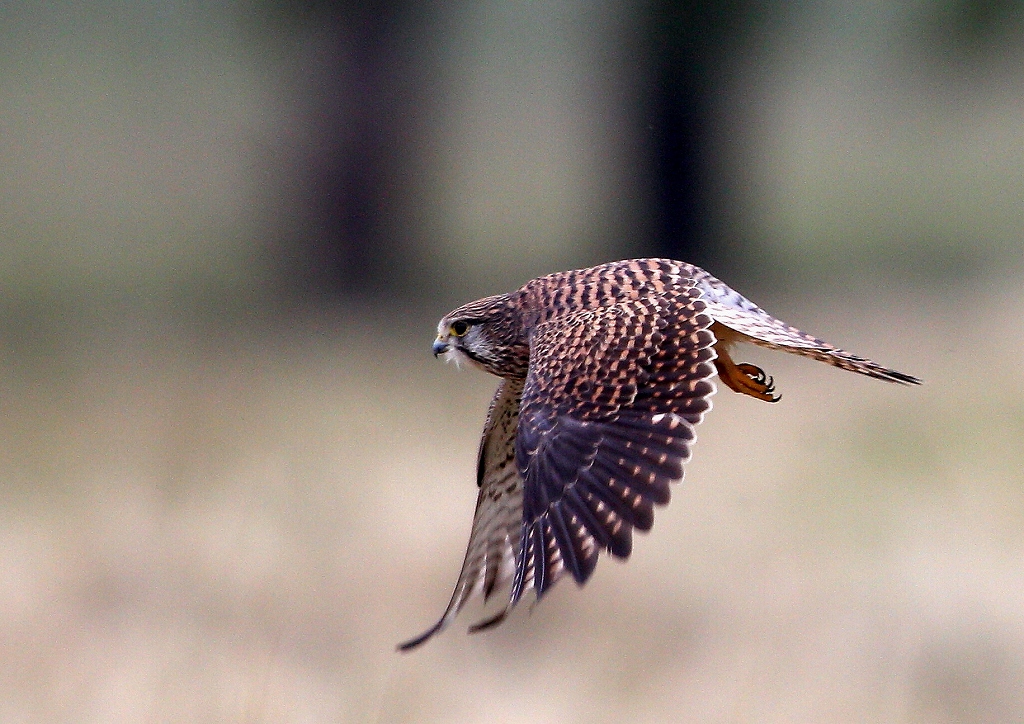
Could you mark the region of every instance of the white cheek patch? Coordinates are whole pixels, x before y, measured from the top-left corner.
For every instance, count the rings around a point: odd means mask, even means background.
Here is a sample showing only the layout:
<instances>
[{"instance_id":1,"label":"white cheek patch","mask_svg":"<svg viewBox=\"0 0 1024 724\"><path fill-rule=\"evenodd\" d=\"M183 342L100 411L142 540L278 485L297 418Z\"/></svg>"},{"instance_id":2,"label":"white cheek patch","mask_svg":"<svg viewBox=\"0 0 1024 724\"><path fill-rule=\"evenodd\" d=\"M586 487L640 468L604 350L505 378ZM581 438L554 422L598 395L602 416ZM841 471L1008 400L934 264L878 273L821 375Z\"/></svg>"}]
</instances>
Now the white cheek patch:
<instances>
[{"instance_id":1,"label":"white cheek patch","mask_svg":"<svg viewBox=\"0 0 1024 724\"><path fill-rule=\"evenodd\" d=\"M454 362L457 368L461 370L462 363L472 361L461 351L453 346L449 346L448 350L441 355L446 363Z\"/></svg>"},{"instance_id":2,"label":"white cheek patch","mask_svg":"<svg viewBox=\"0 0 1024 724\"><path fill-rule=\"evenodd\" d=\"M475 368L485 371L489 371L483 364L465 354L463 350L451 346L442 356L446 362L454 361L457 367L461 370L463 364Z\"/></svg>"}]
</instances>

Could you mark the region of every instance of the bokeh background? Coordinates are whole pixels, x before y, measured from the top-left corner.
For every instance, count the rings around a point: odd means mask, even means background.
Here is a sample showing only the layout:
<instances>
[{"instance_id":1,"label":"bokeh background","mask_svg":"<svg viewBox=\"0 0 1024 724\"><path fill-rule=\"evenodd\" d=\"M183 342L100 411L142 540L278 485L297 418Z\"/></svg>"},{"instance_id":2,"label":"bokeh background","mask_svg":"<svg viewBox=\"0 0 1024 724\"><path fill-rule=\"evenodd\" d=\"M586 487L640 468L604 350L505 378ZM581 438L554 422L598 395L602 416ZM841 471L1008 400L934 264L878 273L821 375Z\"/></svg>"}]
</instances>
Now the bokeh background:
<instances>
[{"instance_id":1,"label":"bokeh background","mask_svg":"<svg viewBox=\"0 0 1024 724\"><path fill-rule=\"evenodd\" d=\"M1024 11L1014 0L920 0L916 2L452 2L377 0L351 3L117 1L8 4L0 11L0 710L2 722L1007 722L1024 720L1024 77ZM479 607L421 650L400 656L394 644L420 632L441 613L457 574L473 513L476 445L494 379L439 364L429 355L435 321L458 302L512 288L539 274L642 254L699 262L790 323L927 380L924 388L897 388L800 359L749 351L775 378L785 398L776 406L720 391L684 480L626 566L606 559L584 590L565 583L494 631L467 637Z\"/></svg>"}]
</instances>

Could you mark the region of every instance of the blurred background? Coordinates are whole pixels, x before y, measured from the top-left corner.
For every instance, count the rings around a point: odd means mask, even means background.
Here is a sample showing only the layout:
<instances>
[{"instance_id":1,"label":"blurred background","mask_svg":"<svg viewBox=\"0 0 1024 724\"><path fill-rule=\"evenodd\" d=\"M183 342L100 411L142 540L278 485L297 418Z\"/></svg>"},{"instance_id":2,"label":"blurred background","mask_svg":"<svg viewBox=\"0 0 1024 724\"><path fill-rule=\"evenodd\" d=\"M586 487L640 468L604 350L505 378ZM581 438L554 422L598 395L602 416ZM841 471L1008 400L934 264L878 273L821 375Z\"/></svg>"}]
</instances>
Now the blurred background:
<instances>
[{"instance_id":1,"label":"blurred background","mask_svg":"<svg viewBox=\"0 0 1024 724\"><path fill-rule=\"evenodd\" d=\"M1024 7L1011 0L476 3L115 1L8 4L0 12L0 721L11 722L277 721L542 722L1007 722L1024 720L1024 322ZM421 650L401 656L393 648L437 619L455 582L473 514L475 453L494 378L438 364L429 353L437 319L455 305L553 271L646 254L698 262L788 322L926 380L924 388L896 388L799 359L751 350L746 357L774 374L784 400L773 406L721 391L675 497L625 565L606 559L583 591L566 582L495 631L467 637L479 607Z\"/></svg>"}]
</instances>

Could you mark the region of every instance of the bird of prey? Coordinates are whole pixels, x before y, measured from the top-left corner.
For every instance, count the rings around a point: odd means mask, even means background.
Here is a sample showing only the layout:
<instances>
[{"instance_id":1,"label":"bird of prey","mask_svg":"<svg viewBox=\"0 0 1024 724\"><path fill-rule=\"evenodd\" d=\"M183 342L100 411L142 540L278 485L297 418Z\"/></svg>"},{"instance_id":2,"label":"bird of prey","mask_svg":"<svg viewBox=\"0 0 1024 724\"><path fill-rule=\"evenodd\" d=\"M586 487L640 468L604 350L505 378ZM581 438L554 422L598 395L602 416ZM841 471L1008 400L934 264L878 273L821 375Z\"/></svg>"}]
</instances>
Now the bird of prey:
<instances>
[{"instance_id":1,"label":"bird of prey","mask_svg":"<svg viewBox=\"0 0 1024 724\"><path fill-rule=\"evenodd\" d=\"M442 617L425 633L399 646L402 651L415 648L446 627L469 599L481 594L486 601L497 588L510 583L505 607L469 630L476 631L501 623L530 587L538 599L567 573L581 586L590 577L603 550L623 560L632 552L632 530L648 531L653 523L653 506L668 503L671 483L681 480L695 438L694 429L711 407L715 374L729 389L769 402L777 402L772 379L754 365L733 362L732 345L741 341L809 357L834 366L890 382L920 385L920 380L832 346L777 319L698 266L666 259L635 259L543 276L511 293L488 297L455 309L440 321L433 354L465 361L501 378L487 416L478 453L477 480L479 491L467 552L453 595Z\"/></svg>"}]
</instances>

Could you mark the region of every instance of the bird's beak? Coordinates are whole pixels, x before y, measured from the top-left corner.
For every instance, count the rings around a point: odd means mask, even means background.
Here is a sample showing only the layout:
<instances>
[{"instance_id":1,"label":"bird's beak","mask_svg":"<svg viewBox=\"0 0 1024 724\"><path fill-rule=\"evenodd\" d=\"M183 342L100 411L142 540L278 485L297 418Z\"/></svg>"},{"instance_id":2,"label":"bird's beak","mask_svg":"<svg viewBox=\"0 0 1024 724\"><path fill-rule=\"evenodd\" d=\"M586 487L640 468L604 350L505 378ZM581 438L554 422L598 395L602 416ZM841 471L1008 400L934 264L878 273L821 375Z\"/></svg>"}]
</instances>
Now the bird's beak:
<instances>
[{"instance_id":1,"label":"bird's beak","mask_svg":"<svg viewBox=\"0 0 1024 724\"><path fill-rule=\"evenodd\" d=\"M449 350L449 344L441 339L439 336L434 342L432 348L433 354L435 358Z\"/></svg>"}]
</instances>

